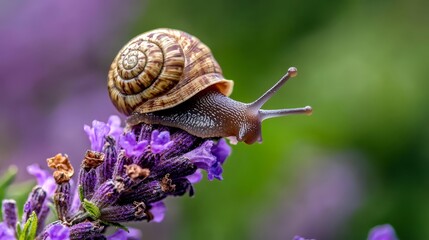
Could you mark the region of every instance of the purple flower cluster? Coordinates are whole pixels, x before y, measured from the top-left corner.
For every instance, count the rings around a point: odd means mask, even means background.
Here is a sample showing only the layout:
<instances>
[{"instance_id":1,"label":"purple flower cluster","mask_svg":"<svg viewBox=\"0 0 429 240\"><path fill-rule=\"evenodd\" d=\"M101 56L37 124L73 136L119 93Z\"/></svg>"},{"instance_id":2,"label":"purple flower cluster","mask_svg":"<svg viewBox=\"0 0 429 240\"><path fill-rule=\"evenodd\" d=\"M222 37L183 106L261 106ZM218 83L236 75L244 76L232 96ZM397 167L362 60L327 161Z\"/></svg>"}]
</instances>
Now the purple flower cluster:
<instances>
[{"instance_id":1,"label":"purple flower cluster","mask_svg":"<svg viewBox=\"0 0 429 240\"><path fill-rule=\"evenodd\" d=\"M395 231L392 226L388 224L383 224L385 225L380 225L376 226L370 230L368 237L368 240L398 240ZM308 239L298 236L294 236L293 240L316 240L314 239Z\"/></svg>"},{"instance_id":2,"label":"purple flower cluster","mask_svg":"<svg viewBox=\"0 0 429 240\"><path fill-rule=\"evenodd\" d=\"M36 165L29 166L28 171L36 177L38 184L32 191L25 206L22 220L19 224L15 201L7 200L3 202L3 215L4 222L0 223L0 240L10 239L27 234L23 239L79 239L139 239L133 234L128 234L122 224L127 222L144 220L159 222L163 220L165 211L164 199L169 196L180 196L186 193L193 195L193 184L202 179L201 169L206 171L209 179L222 179L222 166L231 151L224 139L204 139L193 136L182 130L153 125L142 124L124 129L120 126L120 119L116 116L111 116L107 123L93 121L92 126L83 126L91 142L91 149L86 152L79 171L77 186L73 186L72 178L74 171L67 155L58 154L47 160L48 166L55 170L52 177ZM49 212L48 202L53 202L58 220L45 226L44 222ZM104 237L105 229L111 225L120 229L110 237Z\"/></svg>"}]
</instances>

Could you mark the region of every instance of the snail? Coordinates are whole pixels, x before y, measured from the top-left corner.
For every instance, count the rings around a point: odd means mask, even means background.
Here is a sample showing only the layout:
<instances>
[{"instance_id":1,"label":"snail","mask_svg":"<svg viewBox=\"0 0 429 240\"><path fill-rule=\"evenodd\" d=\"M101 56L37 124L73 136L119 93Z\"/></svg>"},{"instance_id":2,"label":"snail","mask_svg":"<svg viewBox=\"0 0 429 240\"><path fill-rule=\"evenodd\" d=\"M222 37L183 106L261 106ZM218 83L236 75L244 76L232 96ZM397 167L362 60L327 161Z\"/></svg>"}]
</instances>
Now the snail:
<instances>
[{"instance_id":1,"label":"snail","mask_svg":"<svg viewBox=\"0 0 429 240\"><path fill-rule=\"evenodd\" d=\"M288 79L297 75L297 70L293 67L289 68L286 74L270 89L254 102L248 104L236 101L228 97L232 93L233 81L224 78L220 67L208 47L195 37L182 31L170 29L156 29L137 36L128 42L120 51L113 61L108 74L108 89L111 100L117 109L122 113L128 116L127 125L132 126L142 123L162 125L182 129L195 136L203 138L222 137L229 137L249 144L262 141L261 130L261 122L266 119L285 115L302 113L311 114L312 108L308 106L301 108L270 110L260 109L263 105Z\"/></svg>"}]
</instances>

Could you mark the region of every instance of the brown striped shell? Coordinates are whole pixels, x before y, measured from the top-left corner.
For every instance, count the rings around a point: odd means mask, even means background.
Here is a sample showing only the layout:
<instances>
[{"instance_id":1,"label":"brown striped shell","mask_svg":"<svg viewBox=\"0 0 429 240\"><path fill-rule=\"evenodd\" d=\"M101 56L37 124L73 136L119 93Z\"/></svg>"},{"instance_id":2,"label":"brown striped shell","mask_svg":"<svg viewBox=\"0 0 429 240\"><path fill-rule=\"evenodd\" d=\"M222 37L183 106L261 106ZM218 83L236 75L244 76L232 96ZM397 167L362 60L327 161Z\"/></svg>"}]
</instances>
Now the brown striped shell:
<instances>
[{"instance_id":1,"label":"brown striped shell","mask_svg":"<svg viewBox=\"0 0 429 240\"><path fill-rule=\"evenodd\" d=\"M197 38L179 30L167 29L157 29L142 34L134 38L121 49L111 65L108 76L108 89L111 100L119 111L127 115L135 112L144 113L167 109L175 106L185 101L206 88L213 85L224 95L228 96L232 93L233 82L224 78L220 67L212 55L211 50Z\"/></svg>"}]
</instances>

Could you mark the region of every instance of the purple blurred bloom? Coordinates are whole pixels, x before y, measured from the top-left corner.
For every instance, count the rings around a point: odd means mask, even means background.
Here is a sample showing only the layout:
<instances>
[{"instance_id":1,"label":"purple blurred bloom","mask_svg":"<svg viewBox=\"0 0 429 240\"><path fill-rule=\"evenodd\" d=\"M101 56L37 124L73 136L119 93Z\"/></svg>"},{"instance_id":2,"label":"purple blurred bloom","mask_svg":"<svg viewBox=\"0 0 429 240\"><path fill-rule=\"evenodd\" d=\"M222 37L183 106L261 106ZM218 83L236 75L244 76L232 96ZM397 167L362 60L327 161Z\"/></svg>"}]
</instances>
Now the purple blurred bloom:
<instances>
[{"instance_id":1,"label":"purple blurred bloom","mask_svg":"<svg viewBox=\"0 0 429 240\"><path fill-rule=\"evenodd\" d=\"M2 222L0 222L0 240L8 240L15 239L15 235L13 228L8 227L6 223Z\"/></svg>"},{"instance_id":2,"label":"purple blurred bloom","mask_svg":"<svg viewBox=\"0 0 429 240\"><path fill-rule=\"evenodd\" d=\"M55 191L56 185L54 178L48 172L48 171L41 169L39 165L37 164L32 164L27 167L27 172L32 175L36 177L37 183L46 193L48 197L52 196Z\"/></svg>"},{"instance_id":3,"label":"purple blurred bloom","mask_svg":"<svg viewBox=\"0 0 429 240\"><path fill-rule=\"evenodd\" d=\"M115 109L111 104L106 104L107 98L104 87L107 63L105 56L115 55L116 46L127 39L126 26L139 14L133 14L141 10L141 2L137 1L118 2L109 0L79 1L72 1L38 0L40 1L21 0L19 1L0 1L0 27L2 34L0 41L2 48L0 56L0 69L4 74L2 79L16 79L16 81L3 81L0 90L0 102L8 102L0 107L0 115L3 116L0 126L2 133L0 140L4 144L0 145L0 152L11 157L10 159L22 159L17 163L20 168L35 162L43 163L43 157L61 148L66 150L75 160L84 146L80 132L75 129L98 116L106 116ZM16 109L20 109L20 113L16 115ZM113 20L112 15L120 17ZM28 124L30 118L32 124Z\"/></svg>"},{"instance_id":4,"label":"purple blurred bloom","mask_svg":"<svg viewBox=\"0 0 429 240\"><path fill-rule=\"evenodd\" d=\"M295 237L291 240L315 240L313 239L307 239L300 236L293 236Z\"/></svg>"},{"instance_id":5,"label":"purple blurred bloom","mask_svg":"<svg viewBox=\"0 0 429 240\"><path fill-rule=\"evenodd\" d=\"M157 154L163 152L168 149L172 146L174 142L172 141L170 141L170 134L168 131L164 131L160 132L158 130L154 130L153 132L152 130L151 141L151 149L154 154Z\"/></svg>"},{"instance_id":6,"label":"purple blurred bloom","mask_svg":"<svg viewBox=\"0 0 429 240\"><path fill-rule=\"evenodd\" d=\"M2 201L2 206L3 220L4 222L9 228L14 229L18 221L18 212L15 200L7 200L7 199Z\"/></svg>"},{"instance_id":7,"label":"purple blurred bloom","mask_svg":"<svg viewBox=\"0 0 429 240\"><path fill-rule=\"evenodd\" d=\"M133 132L129 132L124 135L121 135L119 139L119 145L124 149L125 153L126 156L129 157L133 156L138 157L142 155L144 151L144 150L148 144L148 140L137 141L136 138L135 134Z\"/></svg>"},{"instance_id":8,"label":"purple blurred bloom","mask_svg":"<svg viewBox=\"0 0 429 240\"><path fill-rule=\"evenodd\" d=\"M394 228L389 224L383 224L385 225L380 225L375 227L371 229L369 233L368 240L397 240L396 234Z\"/></svg>"},{"instance_id":9,"label":"purple blurred bloom","mask_svg":"<svg viewBox=\"0 0 429 240\"><path fill-rule=\"evenodd\" d=\"M47 240L66 240L70 239L70 228L62 224L58 223L53 225L46 230L47 234Z\"/></svg>"}]
</instances>

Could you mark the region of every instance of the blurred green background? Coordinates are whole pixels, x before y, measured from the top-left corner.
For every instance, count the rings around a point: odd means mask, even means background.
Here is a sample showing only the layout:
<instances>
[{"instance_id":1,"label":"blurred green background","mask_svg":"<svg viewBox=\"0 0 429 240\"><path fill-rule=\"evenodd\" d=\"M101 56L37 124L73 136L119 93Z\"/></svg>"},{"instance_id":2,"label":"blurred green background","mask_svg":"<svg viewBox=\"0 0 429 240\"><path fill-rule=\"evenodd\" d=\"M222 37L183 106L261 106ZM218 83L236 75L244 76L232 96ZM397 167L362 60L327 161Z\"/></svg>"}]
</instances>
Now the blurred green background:
<instances>
[{"instance_id":1,"label":"blurred green background","mask_svg":"<svg viewBox=\"0 0 429 240\"><path fill-rule=\"evenodd\" d=\"M297 0L251 1L238 0L202 1L191 0L177 1L155 0L142 3L133 2L130 21L121 27L121 34L110 35L114 40L104 52L97 67L106 71L117 52L128 40L139 33L160 27L178 28L196 36L209 46L224 71L224 77L236 81L232 98L246 102L253 101L272 85L292 66L298 67L299 76L291 80L264 107L270 109L311 105L315 111L311 117L297 116L268 120L263 125L263 144L248 145L241 143L233 147L233 153L224 166L224 181L204 181L196 185L196 196L168 199L166 220L160 224L141 224L146 239L290 239L296 234L320 240L351 239L365 239L370 228L378 224L391 223L401 239L429 239L429 173L429 109L428 105L429 49L429 2L416 0L337 1ZM128 12L123 11L112 18L124 19ZM93 80L104 84L105 78L98 78ZM95 116L102 121L105 116Z\"/></svg>"}]
</instances>

